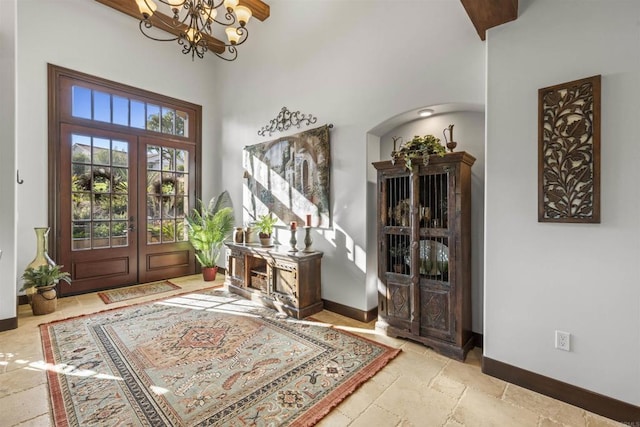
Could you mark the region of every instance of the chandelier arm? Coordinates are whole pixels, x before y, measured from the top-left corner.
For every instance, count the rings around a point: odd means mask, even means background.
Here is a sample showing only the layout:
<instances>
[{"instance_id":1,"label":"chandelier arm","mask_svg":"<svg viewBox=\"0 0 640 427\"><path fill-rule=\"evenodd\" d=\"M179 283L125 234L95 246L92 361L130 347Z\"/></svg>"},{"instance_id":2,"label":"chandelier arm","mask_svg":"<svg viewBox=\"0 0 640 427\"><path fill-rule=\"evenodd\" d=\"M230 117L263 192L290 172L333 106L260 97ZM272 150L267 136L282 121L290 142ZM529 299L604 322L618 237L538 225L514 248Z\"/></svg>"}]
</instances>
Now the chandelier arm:
<instances>
[{"instance_id":1,"label":"chandelier arm","mask_svg":"<svg viewBox=\"0 0 640 427\"><path fill-rule=\"evenodd\" d=\"M237 57L237 51L233 45L229 45L227 50L222 54L218 54L217 52L214 52L215 55L224 60L229 62L234 61ZM223 56L228 52L234 56L228 57Z\"/></svg>"},{"instance_id":2,"label":"chandelier arm","mask_svg":"<svg viewBox=\"0 0 640 427\"><path fill-rule=\"evenodd\" d=\"M184 6L184 11L181 11L184 13L184 17L180 18L178 14L178 19L174 18L174 27L178 23L184 25L188 27L192 27L193 22L194 18L197 14L197 12L194 8L193 1L189 1L184 3L183 8ZM187 20L189 20L189 24L187 24Z\"/></svg>"},{"instance_id":3,"label":"chandelier arm","mask_svg":"<svg viewBox=\"0 0 640 427\"><path fill-rule=\"evenodd\" d=\"M200 41L192 45L191 49L192 55L192 62L197 55L200 59L204 58L205 53L209 50L208 49L206 43L202 43Z\"/></svg>"},{"instance_id":4,"label":"chandelier arm","mask_svg":"<svg viewBox=\"0 0 640 427\"><path fill-rule=\"evenodd\" d=\"M182 53L187 54L191 53L192 61L195 59L195 55L202 59L208 50L206 43L201 42L193 43L187 38L184 36L178 37L178 44L182 46Z\"/></svg>"},{"instance_id":5,"label":"chandelier arm","mask_svg":"<svg viewBox=\"0 0 640 427\"><path fill-rule=\"evenodd\" d=\"M142 34L146 37L152 40L157 41L175 41L179 39L181 37L177 36L170 38L159 38L151 35L147 33L144 29L144 28L148 29L152 28L156 28L149 21L145 20L141 20L139 23L139 27Z\"/></svg>"},{"instance_id":6,"label":"chandelier arm","mask_svg":"<svg viewBox=\"0 0 640 427\"><path fill-rule=\"evenodd\" d=\"M241 45L245 43L249 36L248 28L244 27L239 27L235 30L240 36L240 41L234 44L237 46Z\"/></svg>"},{"instance_id":7,"label":"chandelier arm","mask_svg":"<svg viewBox=\"0 0 640 427\"><path fill-rule=\"evenodd\" d=\"M198 11L197 17L196 19L198 23L198 27L202 33L207 34L213 36L213 30L211 24L214 20L209 19L210 15L206 11L201 8Z\"/></svg>"},{"instance_id":8,"label":"chandelier arm","mask_svg":"<svg viewBox=\"0 0 640 427\"><path fill-rule=\"evenodd\" d=\"M226 10L224 16L226 21L222 21L214 18L213 21L221 25L226 26L231 26L236 24L237 20L235 16L227 11Z\"/></svg>"},{"instance_id":9,"label":"chandelier arm","mask_svg":"<svg viewBox=\"0 0 640 427\"><path fill-rule=\"evenodd\" d=\"M225 0L219 0L216 5L216 0L209 0L210 2L210 7L213 9L217 9L222 6Z\"/></svg>"},{"instance_id":10,"label":"chandelier arm","mask_svg":"<svg viewBox=\"0 0 640 427\"><path fill-rule=\"evenodd\" d=\"M184 23L189 16L189 14L185 15L185 17L180 21L168 16L161 14L155 14L150 17L144 20L148 22L147 28L155 27L161 30L167 31L160 26L153 24L152 19L158 21L163 26L168 28L172 28L181 32L185 32L188 28L187 24ZM176 38L170 39L166 40L176 40L178 36L176 34Z\"/></svg>"},{"instance_id":11,"label":"chandelier arm","mask_svg":"<svg viewBox=\"0 0 640 427\"><path fill-rule=\"evenodd\" d=\"M189 10L185 15L184 20L183 18L182 23L188 27L190 29L197 29L199 32L201 27L200 24L199 17L197 11L195 11L191 9L189 9ZM186 23L187 21L188 19L188 24Z\"/></svg>"},{"instance_id":12,"label":"chandelier arm","mask_svg":"<svg viewBox=\"0 0 640 427\"><path fill-rule=\"evenodd\" d=\"M223 45L227 48L236 47L242 45L248 39L249 33L247 28L245 27L238 27L237 26L236 31L241 36L240 41L234 44L235 43L223 43ZM236 51L236 55L237 57L237 53Z\"/></svg>"},{"instance_id":13,"label":"chandelier arm","mask_svg":"<svg viewBox=\"0 0 640 427\"><path fill-rule=\"evenodd\" d=\"M192 7L192 1L186 0L181 4L176 7L175 8L172 4L171 6L171 10L175 13L173 17L174 21L184 23L186 19L186 17L180 21L180 12L186 10L187 12L187 17ZM163 0L158 0L161 1Z\"/></svg>"}]
</instances>

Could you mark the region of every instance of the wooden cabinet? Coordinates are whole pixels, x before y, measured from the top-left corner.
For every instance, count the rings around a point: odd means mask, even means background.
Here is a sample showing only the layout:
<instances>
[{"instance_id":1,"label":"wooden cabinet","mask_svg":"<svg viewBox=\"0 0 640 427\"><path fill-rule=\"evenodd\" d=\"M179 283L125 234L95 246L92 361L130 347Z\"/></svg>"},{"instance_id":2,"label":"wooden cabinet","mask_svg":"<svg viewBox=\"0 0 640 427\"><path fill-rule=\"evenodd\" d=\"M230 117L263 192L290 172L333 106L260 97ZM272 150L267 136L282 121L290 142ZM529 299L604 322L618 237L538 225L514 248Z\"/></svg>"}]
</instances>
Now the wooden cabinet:
<instances>
[{"instance_id":1,"label":"wooden cabinet","mask_svg":"<svg viewBox=\"0 0 640 427\"><path fill-rule=\"evenodd\" d=\"M470 243L471 221L471 168L476 159L465 152L448 153L444 157L430 156L428 166L420 159L413 161L413 168L410 173L402 160L397 162L385 161L373 163L378 175L378 237L379 317L376 327L391 336L408 338L422 343L450 357L463 360L473 344L471 325L471 247Z\"/></svg>"},{"instance_id":2,"label":"wooden cabinet","mask_svg":"<svg viewBox=\"0 0 640 427\"><path fill-rule=\"evenodd\" d=\"M321 311L323 307L321 296L321 260L323 253L318 251L310 252L288 252L288 246L264 248L257 246L227 243L225 284L230 291L300 319Z\"/></svg>"}]
</instances>

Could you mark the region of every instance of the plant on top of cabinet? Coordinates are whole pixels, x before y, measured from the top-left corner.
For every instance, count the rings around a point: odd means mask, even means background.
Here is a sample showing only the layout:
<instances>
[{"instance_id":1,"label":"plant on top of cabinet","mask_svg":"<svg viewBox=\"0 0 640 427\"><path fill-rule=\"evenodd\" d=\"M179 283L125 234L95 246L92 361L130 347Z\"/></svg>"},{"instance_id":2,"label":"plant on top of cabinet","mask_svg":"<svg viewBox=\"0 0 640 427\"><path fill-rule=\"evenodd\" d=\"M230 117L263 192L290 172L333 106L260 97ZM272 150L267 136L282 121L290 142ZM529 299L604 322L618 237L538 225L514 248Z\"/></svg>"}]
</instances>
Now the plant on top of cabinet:
<instances>
[{"instance_id":1,"label":"plant on top of cabinet","mask_svg":"<svg viewBox=\"0 0 640 427\"><path fill-rule=\"evenodd\" d=\"M394 150L392 153L392 163L394 164L399 160L404 160L407 170L411 170L413 166L413 159L422 158L425 165L427 165L429 160L429 155L437 155L441 157L445 155L446 151L445 147L440 144L440 139L432 135L419 136L415 135L413 139L402 145L398 151Z\"/></svg>"}]
</instances>

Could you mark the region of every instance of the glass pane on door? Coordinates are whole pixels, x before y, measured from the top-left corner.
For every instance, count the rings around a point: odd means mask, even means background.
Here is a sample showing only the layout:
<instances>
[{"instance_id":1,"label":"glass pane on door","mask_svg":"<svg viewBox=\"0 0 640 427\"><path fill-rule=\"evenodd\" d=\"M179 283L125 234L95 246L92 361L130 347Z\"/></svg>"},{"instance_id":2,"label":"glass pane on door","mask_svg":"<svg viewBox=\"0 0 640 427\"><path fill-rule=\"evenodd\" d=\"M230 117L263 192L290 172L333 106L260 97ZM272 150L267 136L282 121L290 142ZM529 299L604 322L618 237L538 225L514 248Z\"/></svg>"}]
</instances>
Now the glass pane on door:
<instances>
[{"instance_id":1,"label":"glass pane on door","mask_svg":"<svg viewBox=\"0 0 640 427\"><path fill-rule=\"evenodd\" d=\"M147 185L146 189L147 211L147 244L155 244L179 242L187 240L185 221L188 214L189 198L189 154L187 150L151 145L147 145Z\"/></svg>"},{"instance_id":2,"label":"glass pane on door","mask_svg":"<svg viewBox=\"0 0 640 427\"><path fill-rule=\"evenodd\" d=\"M127 246L129 241L127 232L129 225L129 143L125 141L72 134L71 182L72 244L72 251Z\"/></svg>"}]
</instances>

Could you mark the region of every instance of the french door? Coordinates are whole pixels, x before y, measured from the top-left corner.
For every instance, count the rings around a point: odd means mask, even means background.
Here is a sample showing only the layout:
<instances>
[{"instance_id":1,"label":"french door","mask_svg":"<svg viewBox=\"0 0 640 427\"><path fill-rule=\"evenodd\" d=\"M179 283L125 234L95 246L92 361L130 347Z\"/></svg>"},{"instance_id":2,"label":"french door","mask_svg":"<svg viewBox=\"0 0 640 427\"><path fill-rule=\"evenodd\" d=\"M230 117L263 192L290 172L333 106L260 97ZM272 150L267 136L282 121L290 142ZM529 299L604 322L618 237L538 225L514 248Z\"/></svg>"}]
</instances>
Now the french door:
<instances>
[{"instance_id":1,"label":"french door","mask_svg":"<svg viewBox=\"0 0 640 427\"><path fill-rule=\"evenodd\" d=\"M200 194L201 121L202 113L200 106L49 64L49 199L50 251L55 261L71 274L72 284L59 284L58 290L63 296L192 274L196 272L194 251L187 239L185 220Z\"/></svg>"},{"instance_id":2,"label":"french door","mask_svg":"<svg viewBox=\"0 0 640 427\"><path fill-rule=\"evenodd\" d=\"M61 128L61 144L60 245L59 263L65 265L72 276L72 284L61 286L61 294L78 293L190 274L195 271L193 251L186 238L185 219L193 202L195 182L193 149L169 142L80 126L63 124Z\"/></svg>"}]
</instances>

